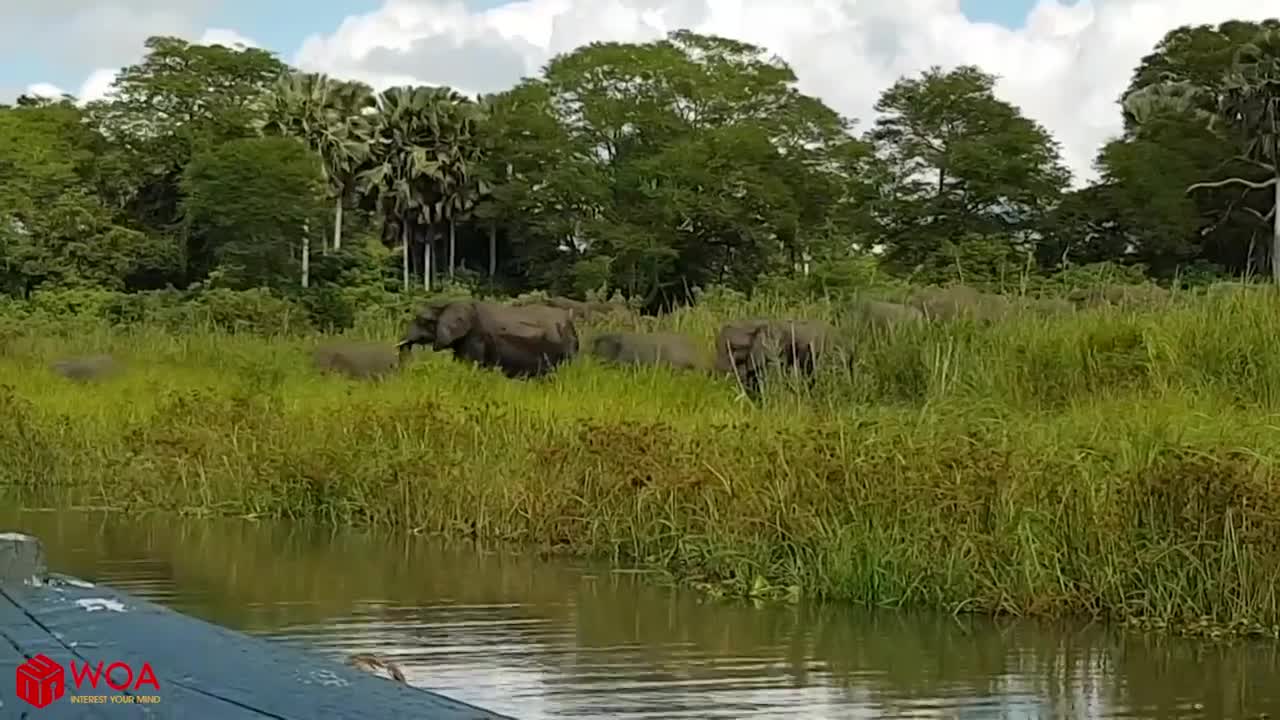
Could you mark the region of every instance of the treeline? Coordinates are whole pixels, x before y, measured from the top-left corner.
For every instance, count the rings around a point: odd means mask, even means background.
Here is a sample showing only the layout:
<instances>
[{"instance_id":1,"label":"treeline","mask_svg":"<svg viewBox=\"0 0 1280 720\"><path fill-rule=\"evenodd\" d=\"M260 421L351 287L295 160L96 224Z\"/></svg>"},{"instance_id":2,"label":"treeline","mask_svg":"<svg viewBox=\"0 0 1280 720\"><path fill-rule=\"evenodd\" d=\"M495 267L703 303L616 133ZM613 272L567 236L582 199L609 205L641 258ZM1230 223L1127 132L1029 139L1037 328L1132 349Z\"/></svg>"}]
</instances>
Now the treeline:
<instances>
[{"instance_id":1,"label":"treeline","mask_svg":"<svg viewBox=\"0 0 1280 720\"><path fill-rule=\"evenodd\" d=\"M993 94L994 77L970 65L902 78L883 92L876 107L881 117L864 132L818 99L800 92L788 64L747 43L680 31L646 44L593 43L552 59L540 73L505 92L472 98L445 87L393 87L379 93L364 84L295 71L267 51L153 38L141 63L124 68L106 99L90 103L25 96L0 109L0 291L25 300L37 291L93 288L123 292L266 288L285 296L358 290L385 294L439 290L452 282L485 293L547 292L575 297L621 294L649 311L696 300L698 290L721 287L749 294L763 286L836 293L856 289L883 275L910 281L1011 287L1107 262L1169 285L1280 269L1280 20L1173 29L1138 65L1121 104L1125 130L1098 153L1099 181L1075 191L1052 135Z\"/></svg>"}]
</instances>

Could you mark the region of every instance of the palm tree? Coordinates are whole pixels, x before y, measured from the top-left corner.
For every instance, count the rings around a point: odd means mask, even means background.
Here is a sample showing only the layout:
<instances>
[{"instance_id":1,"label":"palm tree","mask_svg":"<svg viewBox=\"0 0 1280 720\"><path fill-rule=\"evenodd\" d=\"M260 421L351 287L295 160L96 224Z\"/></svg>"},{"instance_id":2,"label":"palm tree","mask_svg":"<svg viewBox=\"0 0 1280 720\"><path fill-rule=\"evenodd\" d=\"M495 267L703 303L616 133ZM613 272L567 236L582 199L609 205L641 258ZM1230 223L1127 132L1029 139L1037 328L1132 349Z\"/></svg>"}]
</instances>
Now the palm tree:
<instances>
[{"instance_id":1,"label":"palm tree","mask_svg":"<svg viewBox=\"0 0 1280 720\"><path fill-rule=\"evenodd\" d=\"M357 172L357 183L361 192L375 196L384 217L393 217L400 228L403 289L408 290L410 273L409 248L422 198L416 190L420 176L419 159L424 159L425 151L418 141L421 115L425 106L425 99L418 88L397 85L380 92L375 99L377 110L369 138L369 153L365 166Z\"/></svg>"},{"instance_id":2,"label":"palm tree","mask_svg":"<svg viewBox=\"0 0 1280 720\"><path fill-rule=\"evenodd\" d=\"M1166 114L1189 114L1200 122L1209 123L1213 122L1213 113L1205 109L1206 89L1198 85L1185 81L1152 84L1131 92L1123 98L1122 105L1123 111L1135 120L1140 128L1159 116Z\"/></svg>"},{"instance_id":3,"label":"palm tree","mask_svg":"<svg viewBox=\"0 0 1280 720\"><path fill-rule=\"evenodd\" d=\"M369 86L358 82L334 80L323 74L311 73L291 73L280 78L271 97L264 129L300 137L320 156L328 190L335 203L333 246L336 251L341 248L344 207L356 188L356 175L369 154L368 138L370 130L368 111L374 107L373 91Z\"/></svg>"},{"instance_id":4,"label":"palm tree","mask_svg":"<svg viewBox=\"0 0 1280 720\"><path fill-rule=\"evenodd\" d=\"M400 86L387 89L376 97L377 109L369 138L368 161L356 174L362 191L375 195L383 212L393 217L400 228L404 288L409 287L410 245L417 229L424 230L423 257L423 285L429 291L433 283L435 232L439 224L450 221L450 276L456 261L454 220L461 215L468 201L471 171L482 153L474 141L477 114L473 102L449 88Z\"/></svg>"},{"instance_id":5,"label":"palm tree","mask_svg":"<svg viewBox=\"0 0 1280 720\"><path fill-rule=\"evenodd\" d=\"M424 165L428 184L427 193L430 199L424 219L428 224L428 241L423 252L431 254L434 250L435 227L440 223L447 222L449 226L449 278L453 278L456 267L456 221L465 215L473 198L480 188L472 176L484 153L477 141L477 127L482 112L472 100L450 88L438 87L427 90L430 108L424 117L427 129L428 153L431 160Z\"/></svg>"}]
</instances>

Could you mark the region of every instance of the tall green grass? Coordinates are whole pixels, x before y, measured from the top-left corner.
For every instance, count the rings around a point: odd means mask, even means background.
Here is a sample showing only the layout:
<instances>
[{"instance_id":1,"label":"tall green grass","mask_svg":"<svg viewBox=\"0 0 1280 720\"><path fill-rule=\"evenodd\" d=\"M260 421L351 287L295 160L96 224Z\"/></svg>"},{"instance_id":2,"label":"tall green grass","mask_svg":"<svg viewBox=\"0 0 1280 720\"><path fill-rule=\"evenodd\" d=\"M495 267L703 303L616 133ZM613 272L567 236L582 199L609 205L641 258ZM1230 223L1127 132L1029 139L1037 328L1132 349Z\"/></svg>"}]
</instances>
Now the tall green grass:
<instances>
[{"instance_id":1,"label":"tall green grass","mask_svg":"<svg viewBox=\"0 0 1280 720\"><path fill-rule=\"evenodd\" d=\"M728 381L691 373L608 368L583 357L542 381L512 381L439 354L421 353L397 375L376 384L318 374L306 356L318 339L91 328L10 336L0 363L0 477L23 502L358 522L540 545L566 552L654 564L714 591L767 597L800 593L867 604L1051 616L1087 613L1136 623L1276 635L1280 626L1280 489L1276 481L1280 395L1280 296L1254 291L1184 299L1146 312L1101 309L1053 319L1024 315L987 328L964 323L915 329L884 341L860 340L853 372L822 377L814 393L774 388L753 405ZM657 321L614 321L614 325L678 329L710 341L722 320L745 315L833 316L834 308L818 306L689 309ZM99 384L73 384L46 369L50 359L81 352L113 352L126 372ZM400 328L374 324L352 334L391 341Z\"/></svg>"}]
</instances>

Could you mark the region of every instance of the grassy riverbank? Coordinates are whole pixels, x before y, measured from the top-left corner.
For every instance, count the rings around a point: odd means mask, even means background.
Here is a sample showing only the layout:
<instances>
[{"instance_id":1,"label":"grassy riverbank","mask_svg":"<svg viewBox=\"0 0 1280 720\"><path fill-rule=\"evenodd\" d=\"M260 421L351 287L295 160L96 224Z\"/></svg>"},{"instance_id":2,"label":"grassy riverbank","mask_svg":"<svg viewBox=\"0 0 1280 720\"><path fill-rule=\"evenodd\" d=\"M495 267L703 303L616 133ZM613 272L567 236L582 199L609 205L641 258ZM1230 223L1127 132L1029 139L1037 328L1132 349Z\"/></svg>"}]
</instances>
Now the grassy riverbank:
<instances>
[{"instance_id":1,"label":"grassy riverbank","mask_svg":"<svg viewBox=\"0 0 1280 720\"><path fill-rule=\"evenodd\" d=\"M1274 467L1280 451L1276 412L1280 405L1280 297L1251 292L1182 301L1156 312L1097 310L1058 319L1018 318L990 328L931 328L864 351L856 376L826 379L823 396L807 400L776 393L760 408L741 402L730 385L700 376L609 369L582 360L543 382L515 382L432 355L421 356L401 374L376 385L317 375L306 358L315 340L139 330L10 337L0 361L0 478L34 502L56 501L129 510L159 508L230 515L299 516L524 542L663 565L681 577L739 594L803 593L864 603L1047 615L1095 613L1147 623L1275 633L1280 623L1280 490ZM104 351L124 359L125 373L98 385L76 385L48 372L46 362L65 353ZM711 337L719 320L707 309L664 318L661 325ZM362 335L392 338L398 328L365 326Z\"/></svg>"}]
</instances>

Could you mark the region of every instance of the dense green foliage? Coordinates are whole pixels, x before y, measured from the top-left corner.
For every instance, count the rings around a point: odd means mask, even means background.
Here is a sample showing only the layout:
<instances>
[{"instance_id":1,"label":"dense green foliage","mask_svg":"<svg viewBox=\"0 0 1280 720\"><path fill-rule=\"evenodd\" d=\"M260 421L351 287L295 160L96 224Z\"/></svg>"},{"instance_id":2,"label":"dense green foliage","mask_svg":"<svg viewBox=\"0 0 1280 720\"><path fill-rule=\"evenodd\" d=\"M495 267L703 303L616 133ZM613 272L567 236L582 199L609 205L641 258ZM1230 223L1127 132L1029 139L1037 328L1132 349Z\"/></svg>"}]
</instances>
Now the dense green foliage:
<instances>
[{"instance_id":1,"label":"dense green foliage","mask_svg":"<svg viewBox=\"0 0 1280 720\"><path fill-rule=\"evenodd\" d=\"M582 357L542 381L519 382L428 352L380 383L315 373L306 360L316 338L287 334L287 314L262 304L272 337L187 327L172 333L155 324L115 330L86 314L74 329L44 313L10 326L0 365L1 484L18 489L24 505L70 504L121 509L313 519L500 540L654 565L713 590L768 597L792 592L859 603L1057 616L1076 613L1219 632L1280 633L1275 577L1280 561L1280 487L1274 480L1280 449L1273 418L1280 403L1280 358L1270 350L1280 329L1279 295L1267 287L1173 296L1147 309L1100 307L1052 319L1022 313L985 328L962 322L922 326L886 342L862 343L855 373L821 378L816 395L770 390L759 406L736 398L729 382L697 373L609 368ZM656 327L692 334L705 348L727 318L785 313L836 319L842 304L711 297L658 319ZM105 351L119 358L123 372L92 385L74 384L48 370L47 361L72 354ZM399 318L364 317L351 334L382 340L400 331ZM612 327L653 327L650 318L613 316L583 324L586 335ZM205 301L211 311L245 292L215 291Z\"/></svg>"},{"instance_id":2,"label":"dense green foliage","mask_svg":"<svg viewBox=\"0 0 1280 720\"><path fill-rule=\"evenodd\" d=\"M838 293L859 289L872 269L923 282L964 281L1003 290L1097 262L1130 266L1167 285L1253 272L1280 261L1272 242L1275 196L1280 99L1280 22L1177 28L1137 66L1122 105L1125 132L1099 151L1099 182L1072 190L1054 138L993 93L994 78L971 65L904 77L881 94L878 119L866 131L796 87L795 75L785 62L745 43L681 31L645 44L593 43L561 55L505 93L469 99L448 88L394 87L378 93L363 84L293 71L268 52L153 38L142 62L124 69L107 99L88 104L23 97L15 107L0 107L0 249L5 291L17 296L74 285L116 290L261 287L308 296L357 286L374 295L455 281L504 294L538 289L575 297L618 292L653 311L695 301L697 290L720 286L751 294L764 285ZM268 137L295 137L319 161L308 167L297 151Z\"/></svg>"}]
</instances>

